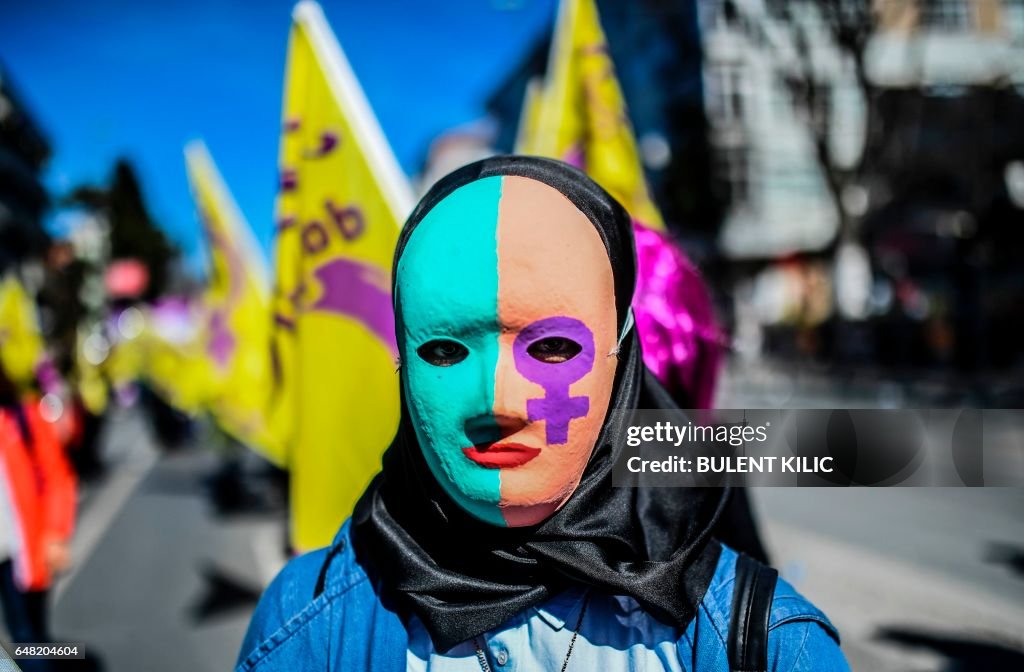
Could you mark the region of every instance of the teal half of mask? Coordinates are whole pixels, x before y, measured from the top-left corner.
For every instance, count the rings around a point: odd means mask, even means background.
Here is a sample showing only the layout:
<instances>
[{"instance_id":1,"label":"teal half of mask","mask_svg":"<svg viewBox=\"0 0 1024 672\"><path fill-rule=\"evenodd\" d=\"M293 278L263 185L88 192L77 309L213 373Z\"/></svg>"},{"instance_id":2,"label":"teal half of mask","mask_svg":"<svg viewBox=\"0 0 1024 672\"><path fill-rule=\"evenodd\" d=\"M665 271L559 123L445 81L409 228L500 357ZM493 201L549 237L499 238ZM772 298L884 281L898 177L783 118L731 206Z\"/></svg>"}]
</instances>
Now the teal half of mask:
<instances>
[{"instance_id":1,"label":"teal half of mask","mask_svg":"<svg viewBox=\"0 0 1024 672\"><path fill-rule=\"evenodd\" d=\"M466 459L462 450L480 441L493 440L497 431L492 414L498 353L498 281L497 236L502 177L495 176L468 183L438 203L424 218L411 235L396 268L396 305L405 403L428 466L447 494L472 515L494 525L506 525L498 507L500 499L500 470L484 468ZM458 366L438 365L445 357L463 356Z\"/></svg>"}]
</instances>

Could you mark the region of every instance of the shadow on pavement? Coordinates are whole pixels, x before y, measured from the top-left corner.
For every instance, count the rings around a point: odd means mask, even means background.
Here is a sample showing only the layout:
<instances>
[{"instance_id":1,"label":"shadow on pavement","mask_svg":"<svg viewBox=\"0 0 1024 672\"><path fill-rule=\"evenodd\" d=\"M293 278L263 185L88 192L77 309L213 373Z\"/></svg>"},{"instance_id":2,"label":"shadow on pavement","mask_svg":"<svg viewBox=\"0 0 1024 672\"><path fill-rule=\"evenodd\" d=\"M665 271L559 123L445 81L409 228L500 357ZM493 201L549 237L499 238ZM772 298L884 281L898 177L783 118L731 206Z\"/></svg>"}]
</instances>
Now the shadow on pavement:
<instances>
[{"instance_id":1,"label":"shadow on pavement","mask_svg":"<svg viewBox=\"0 0 1024 672\"><path fill-rule=\"evenodd\" d=\"M262 593L262 588L230 575L222 569L210 563L206 563L199 572L203 582L203 595L190 609L190 620L195 625L199 625L217 617L243 610L250 611L255 607Z\"/></svg>"},{"instance_id":2,"label":"shadow on pavement","mask_svg":"<svg viewBox=\"0 0 1024 672\"><path fill-rule=\"evenodd\" d=\"M909 648L925 649L943 656L947 660L942 672L988 672L998 670L1024 670L1024 652L1019 648L1020 642L1014 644L996 641L995 637L989 641L907 628L893 627L884 627L877 632L876 639Z\"/></svg>"},{"instance_id":3,"label":"shadow on pavement","mask_svg":"<svg viewBox=\"0 0 1024 672\"><path fill-rule=\"evenodd\" d=\"M984 559L990 563L1003 565L1009 569L1017 578L1024 579L1024 547L1017 546L1001 542L992 542L989 546L988 552Z\"/></svg>"}]
</instances>

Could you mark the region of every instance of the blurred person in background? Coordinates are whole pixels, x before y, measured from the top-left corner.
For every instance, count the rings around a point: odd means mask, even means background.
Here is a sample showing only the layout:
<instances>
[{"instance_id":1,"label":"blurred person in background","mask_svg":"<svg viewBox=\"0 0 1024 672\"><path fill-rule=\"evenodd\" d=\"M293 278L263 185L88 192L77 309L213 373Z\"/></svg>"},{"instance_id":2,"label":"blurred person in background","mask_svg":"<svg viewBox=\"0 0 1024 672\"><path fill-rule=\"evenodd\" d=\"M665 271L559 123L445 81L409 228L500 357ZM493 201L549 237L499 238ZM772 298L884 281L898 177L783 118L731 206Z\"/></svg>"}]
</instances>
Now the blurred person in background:
<instances>
[{"instance_id":1,"label":"blurred person in background","mask_svg":"<svg viewBox=\"0 0 1024 672\"><path fill-rule=\"evenodd\" d=\"M68 456L79 480L87 483L101 477L105 469L100 456L99 438L105 419L107 386L99 366L91 365L82 353L83 335L97 319L97 307L88 305L82 298L88 288L96 284L96 265L76 255L72 244L67 241L55 241L47 251L44 280L37 297L46 348L58 375L68 383L67 414L73 419L72 430L65 443Z\"/></svg>"},{"instance_id":2,"label":"blurred person in background","mask_svg":"<svg viewBox=\"0 0 1024 672\"><path fill-rule=\"evenodd\" d=\"M262 597L242 645L238 669L261 671L474 669L681 670L848 670L832 623L775 573L715 540L712 532L728 498L721 489L614 488L611 466L625 441L611 413L636 408L679 410L643 363L630 305L637 279L632 228L626 210L582 172L556 161L531 157L497 157L466 166L440 181L427 193L403 229L395 253L393 294L402 388L400 428L376 476L330 547L291 560Z\"/></svg>"},{"instance_id":3,"label":"blurred person in background","mask_svg":"<svg viewBox=\"0 0 1024 672\"><path fill-rule=\"evenodd\" d=\"M37 398L33 395L19 395L17 389L0 366L0 599L8 631L14 643L44 643L50 641L48 625L48 593L55 575L67 570L71 562L69 544L75 521L77 483L53 425L42 417ZM46 661L21 661L24 670L47 670Z\"/></svg>"}]
</instances>

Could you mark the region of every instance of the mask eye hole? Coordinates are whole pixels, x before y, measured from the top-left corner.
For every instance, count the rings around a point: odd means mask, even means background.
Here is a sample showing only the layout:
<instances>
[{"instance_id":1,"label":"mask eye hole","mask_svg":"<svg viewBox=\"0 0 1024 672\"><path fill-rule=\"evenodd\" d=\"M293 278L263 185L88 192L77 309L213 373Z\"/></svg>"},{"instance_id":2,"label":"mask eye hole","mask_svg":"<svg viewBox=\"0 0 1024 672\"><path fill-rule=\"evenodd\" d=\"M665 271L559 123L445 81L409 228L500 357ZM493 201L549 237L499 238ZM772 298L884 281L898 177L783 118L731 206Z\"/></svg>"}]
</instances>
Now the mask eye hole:
<instances>
[{"instance_id":1,"label":"mask eye hole","mask_svg":"<svg viewBox=\"0 0 1024 672\"><path fill-rule=\"evenodd\" d=\"M451 340L443 339L430 340L418 348L417 353L421 359L434 366L447 367L459 363L468 356L468 350L461 344Z\"/></svg>"},{"instance_id":2,"label":"mask eye hole","mask_svg":"<svg viewBox=\"0 0 1024 672\"><path fill-rule=\"evenodd\" d=\"M541 362L555 364L564 362L571 359L581 352L582 346L571 339L560 337L547 337L532 343L527 349L528 355Z\"/></svg>"}]
</instances>

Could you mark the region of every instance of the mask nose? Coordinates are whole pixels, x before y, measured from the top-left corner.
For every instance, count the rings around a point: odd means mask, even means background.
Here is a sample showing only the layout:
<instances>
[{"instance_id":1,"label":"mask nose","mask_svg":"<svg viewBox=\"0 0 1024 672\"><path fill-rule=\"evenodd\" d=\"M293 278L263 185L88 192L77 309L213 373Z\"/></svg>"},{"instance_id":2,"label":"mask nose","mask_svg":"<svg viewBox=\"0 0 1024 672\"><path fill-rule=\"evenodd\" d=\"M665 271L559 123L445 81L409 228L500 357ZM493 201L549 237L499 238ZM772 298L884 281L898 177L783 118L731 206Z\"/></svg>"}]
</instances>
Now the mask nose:
<instances>
[{"instance_id":1,"label":"mask nose","mask_svg":"<svg viewBox=\"0 0 1024 672\"><path fill-rule=\"evenodd\" d=\"M494 391L493 414L503 428L519 430L529 422L526 413L526 398L529 393L529 384L517 370L512 349L511 342L502 343L499 351L494 380Z\"/></svg>"},{"instance_id":2,"label":"mask nose","mask_svg":"<svg viewBox=\"0 0 1024 672\"><path fill-rule=\"evenodd\" d=\"M500 346L493 378L493 405L478 416L470 419L466 424L467 436L476 444L496 441L517 433L528 424L522 390L517 389L521 376L516 375L511 349Z\"/></svg>"},{"instance_id":3,"label":"mask nose","mask_svg":"<svg viewBox=\"0 0 1024 672\"><path fill-rule=\"evenodd\" d=\"M495 442L517 433L527 424L525 419L504 415L487 414L469 419L465 425L466 435L474 445Z\"/></svg>"}]
</instances>

